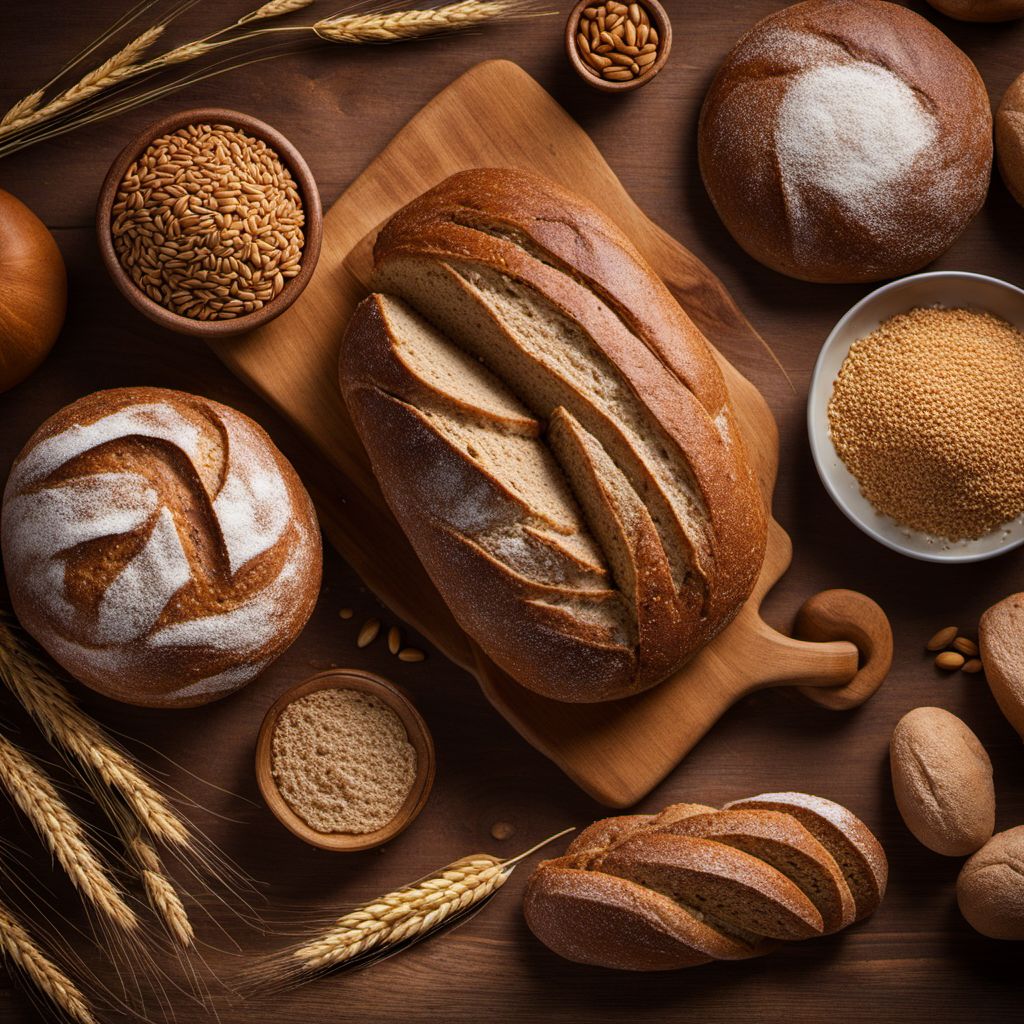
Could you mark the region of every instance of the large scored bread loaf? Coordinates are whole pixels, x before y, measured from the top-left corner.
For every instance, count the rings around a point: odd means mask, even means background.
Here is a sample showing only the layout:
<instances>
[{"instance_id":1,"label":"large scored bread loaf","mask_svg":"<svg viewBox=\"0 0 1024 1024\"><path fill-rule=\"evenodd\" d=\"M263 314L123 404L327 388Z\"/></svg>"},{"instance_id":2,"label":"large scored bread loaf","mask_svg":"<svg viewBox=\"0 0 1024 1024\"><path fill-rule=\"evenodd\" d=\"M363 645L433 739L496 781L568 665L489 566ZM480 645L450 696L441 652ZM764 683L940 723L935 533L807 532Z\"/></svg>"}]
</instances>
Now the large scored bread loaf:
<instances>
[{"instance_id":1,"label":"large scored bread loaf","mask_svg":"<svg viewBox=\"0 0 1024 1024\"><path fill-rule=\"evenodd\" d=\"M656 684L719 632L747 598L763 558L766 530L764 505L733 416L721 373L702 335L622 233L607 218L549 181L519 172L484 169L456 174L400 211L382 229L374 250L376 292L355 311L342 346L340 373L343 394L387 501L456 619L494 661L522 685L554 699L585 702L621 698Z\"/></svg>"},{"instance_id":2,"label":"large scored bread loaf","mask_svg":"<svg viewBox=\"0 0 1024 1024\"><path fill-rule=\"evenodd\" d=\"M129 388L94 393L57 412L36 431L14 463L3 498L2 553L11 602L22 625L73 676L104 695L143 706L192 706L219 699L253 679L296 638L311 613L318 594L321 570L320 536L311 501L293 469L258 425L234 409L196 396L155 388Z\"/></svg>"},{"instance_id":3,"label":"large scored bread loaf","mask_svg":"<svg viewBox=\"0 0 1024 1024\"><path fill-rule=\"evenodd\" d=\"M570 960L609 968L650 971L697 965L717 959L741 959L769 952L781 941L800 940L839 930L876 909L885 888L886 860L877 840L851 812L822 798L788 794L765 794L720 811L694 804L675 804L656 815L635 815L605 819L584 830L561 857L541 863L528 882L523 907L530 929L549 949Z\"/></svg>"}]
</instances>

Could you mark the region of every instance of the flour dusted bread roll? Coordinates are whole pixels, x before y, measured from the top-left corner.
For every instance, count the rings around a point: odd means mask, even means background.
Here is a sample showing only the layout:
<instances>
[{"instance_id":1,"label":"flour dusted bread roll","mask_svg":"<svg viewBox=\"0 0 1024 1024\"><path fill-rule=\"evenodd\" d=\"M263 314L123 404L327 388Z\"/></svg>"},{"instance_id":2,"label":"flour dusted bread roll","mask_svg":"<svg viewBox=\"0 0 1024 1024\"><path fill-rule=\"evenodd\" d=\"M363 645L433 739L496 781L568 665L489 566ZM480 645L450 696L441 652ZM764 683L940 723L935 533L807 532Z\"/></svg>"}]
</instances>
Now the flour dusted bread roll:
<instances>
[{"instance_id":1,"label":"flour dusted bread roll","mask_svg":"<svg viewBox=\"0 0 1024 1024\"><path fill-rule=\"evenodd\" d=\"M990 938L1008 940L1024 940L1024 886L1021 881L1024 871L1024 826L1019 826L995 835L965 863L957 880L956 888L958 905L963 916L976 931Z\"/></svg>"},{"instance_id":2,"label":"flour dusted bread roll","mask_svg":"<svg viewBox=\"0 0 1024 1024\"><path fill-rule=\"evenodd\" d=\"M374 250L376 292L355 311L341 349L340 386L388 503L459 623L497 664L522 685L557 700L587 702L625 697L656 684L723 629L749 594L764 555L766 513L716 364L706 341L626 238L607 218L549 181L519 172L484 169L454 175L397 213L381 231Z\"/></svg>"},{"instance_id":3,"label":"flour dusted bread roll","mask_svg":"<svg viewBox=\"0 0 1024 1024\"><path fill-rule=\"evenodd\" d=\"M313 610L321 576L320 538L312 503L294 471L260 427L241 413L203 398L163 389L131 388L94 393L57 412L36 431L15 462L2 501L2 551L7 582L15 612L25 629L72 675L106 696L142 706L194 706L218 699L246 684L292 643Z\"/></svg>"},{"instance_id":4,"label":"flour dusted bread roll","mask_svg":"<svg viewBox=\"0 0 1024 1024\"><path fill-rule=\"evenodd\" d=\"M841 929L874 909L884 887L885 857L870 831L845 808L806 794L768 794L737 803L750 806L719 811L697 804L675 804L656 815L631 815L599 820L579 834L562 857L540 863L529 880L524 898L524 912L531 931L551 950L568 959L607 968L647 971L693 966L717 959L735 960L769 953L779 942L801 940ZM874 880L873 893L866 896L865 861Z\"/></svg>"},{"instance_id":5,"label":"flour dusted bread roll","mask_svg":"<svg viewBox=\"0 0 1024 1024\"><path fill-rule=\"evenodd\" d=\"M928 0L932 7L950 17L965 21L978 22L991 22L1016 19L1024 16L1024 0Z\"/></svg>"},{"instance_id":6,"label":"flour dusted bread roll","mask_svg":"<svg viewBox=\"0 0 1024 1024\"><path fill-rule=\"evenodd\" d=\"M907 8L878 0L809 0L771 14L752 28L723 62L706 96L699 127L699 164L710 197L730 233L755 259L787 275L810 281L859 283L916 271L947 249L977 212L987 193L992 157L992 121L987 92L972 62L938 28Z\"/></svg>"}]
</instances>

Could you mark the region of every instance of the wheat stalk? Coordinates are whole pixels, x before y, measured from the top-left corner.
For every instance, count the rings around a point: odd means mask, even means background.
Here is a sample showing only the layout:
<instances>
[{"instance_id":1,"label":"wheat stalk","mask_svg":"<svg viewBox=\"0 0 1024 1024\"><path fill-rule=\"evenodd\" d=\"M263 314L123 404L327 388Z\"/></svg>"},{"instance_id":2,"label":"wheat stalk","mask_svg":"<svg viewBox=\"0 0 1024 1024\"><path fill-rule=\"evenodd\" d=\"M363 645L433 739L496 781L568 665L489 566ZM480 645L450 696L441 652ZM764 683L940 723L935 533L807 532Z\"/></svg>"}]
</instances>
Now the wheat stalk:
<instances>
[{"instance_id":1,"label":"wheat stalk","mask_svg":"<svg viewBox=\"0 0 1024 1024\"><path fill-rule=\"evenodd\" d=\"M125 931L134 930L138 924L137 917L111 879L87 837L84 828L48 778L29 756L4 737L0 735L0 784L29 821L84 898Z\"/></svg>"},{"instance_id":2,"label":"wheat stalk","mask_svg":"<svg viewBox=\"0 0 1024 1024\"><path fill-rule=\"evenodd\" d=\"M0 955L16 966L40 993L48 999L70 1019L80 1024L98 1024L84 995L70 979L42 950L16 917L4 904L0 902Z\"/></svg>"},{"instance_id":3,"label":"wheat stalk","mask_svg":"<svg viewBox=\"0 0 1024 1024\"><path fill-rule=\"evenodd\" d=\"M431 34L468 28L513 12L521 6L514 0L461 0L437 8L401 10L387 12L336 16L318 21L311 27L321 39L338 43L387 43L422 37Z\"/></svg>"},{"instance_id":4,"label":"wheat stalk","mask_svg":"<svg viewBox=\"0 0 1024 1024\"><path fill-rule=\"evenodd\" d=\"M171 846L189 848L192 840L188 827L147 777L143 769L108 737L101 727L78 707L67 690L39 658L28 649L0 613L0 678L38 725L50 743L64 750L85 770L86 781L96 790L95 781L120 795L149 834L155 839Z\"/></svg>"},{"instance_id":5,"label":"wheat stalk","mask_svg":"<svg viewBox=\"0 0 1024 1024\"><path fill-rule=\"evenodd\" d=\"M146 65L134 63L164 31L164 24L158 24L148 29L99 66L87 73L76 83L48 103L0 126L0 136L23 130L43 121L50 120L68 109L95 95L142 73Z\"/></svg>"},{"instance_id":6,"label":"wheat stalk","mask_svg":"<svg viewBox=\"0 0 1024 1024\"><path fill-rule=\"evenodd\" d=\"M129 844L129 850L139 866L142 881L149 903L173 939L183 948L188 948L194 944L195 935L184 906L173 884L164 872L157 851L139 834Z\"/></svg>"}]
</instances>

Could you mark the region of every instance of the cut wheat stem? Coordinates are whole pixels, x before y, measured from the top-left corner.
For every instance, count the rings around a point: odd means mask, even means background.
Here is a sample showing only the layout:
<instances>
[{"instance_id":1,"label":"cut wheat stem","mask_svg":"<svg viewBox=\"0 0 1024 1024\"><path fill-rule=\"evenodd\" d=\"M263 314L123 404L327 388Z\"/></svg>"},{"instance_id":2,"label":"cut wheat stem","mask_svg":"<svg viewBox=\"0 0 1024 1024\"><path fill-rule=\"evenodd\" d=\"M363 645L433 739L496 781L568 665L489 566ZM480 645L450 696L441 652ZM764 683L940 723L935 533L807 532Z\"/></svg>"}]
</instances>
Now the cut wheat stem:
<instances>
[{"instance_id":1,"label":"cut wheat stem","mask_svg":"<svg viewBox=\"0 0 1024 1024\"><path fill-rule=\"evenodd\" d=\"M0 902L0 955L17 968L39 993L44 996L70 1019L78 1024L97 1024L86 997L69 977L47 956L9 908Z\"/></svg>"},{"instance_id":2,"label":"cut wheat stem","mask_svg":"<svg viewBox=\"0 0 1024 1024\"><path fill-rule=\"evenodd\" d=\"M29 821L87 903L94 907L122 929L130 931L138 927L138 919L114 883L86 835L84 827L34 760L4 737L0 735L0 785Z\"/></svg>"},{"instance_id":3,"label":"cut wheat stem","mask_svg":"<svg viewBox=\"0 0 1024 1024\"><path fill-rule=\"evenodd\" d=\"M95 790L97 784L119 794L149 835L170 846L187 847L191 846L191 834L185 823L175 812L168 801L155 787L141 767L109 738L100 726L80 709L66 689L39 658L35 656L0 613L0 678L27 712L36 722L49 742L70 755L84 771L86 781Z\"/></svg>"}]
</instances>

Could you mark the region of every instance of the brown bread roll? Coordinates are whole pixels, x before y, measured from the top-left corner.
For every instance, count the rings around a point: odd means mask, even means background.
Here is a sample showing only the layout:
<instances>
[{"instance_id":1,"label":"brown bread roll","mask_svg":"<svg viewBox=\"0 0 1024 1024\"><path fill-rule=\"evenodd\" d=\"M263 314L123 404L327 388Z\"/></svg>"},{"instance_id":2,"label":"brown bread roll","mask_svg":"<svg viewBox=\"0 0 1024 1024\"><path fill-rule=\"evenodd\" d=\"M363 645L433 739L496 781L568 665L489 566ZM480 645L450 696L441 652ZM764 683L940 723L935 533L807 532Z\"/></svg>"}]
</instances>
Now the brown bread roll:
<instances>
[{"instance_id":1,"label":"brown bread roll","mask_svg":"<svg viewBox=\"0 0 1024 1024\"><path fill-rule=\"evenodd\" d=\"M991 112L985 87L972 62L937 28L911 10L879 0L810 0L768 15L741 39L718 71L705 100L699 126L699 163L710 198L732 236L753 258L785 274L808 281L862 282L911 273L945 252L980 208L987 192L992 158Z\"/></svg>"},{"instance_id":2,"label":"brown bread roll","mask_svg":"<svg viewBox=\"0 0 1024 1024\"><path fill-rule=\"evenodd\" d=\"M991 22L1015 19L1024 16L1024 0L928 0L931 6L945 15L959 20L975 22Z\"/></svg>"},{"instance_id":3,"label":"brown bread roll","mask_svg":"<svg viewBox=\"0 0 1024 1024\"><path fill-rule=\"evenodd\" d=\"M966 862L957 880L957 900L961 912L970 925L981 934L995 939L1024 940L1024 826L1017 826L994 836Z\"/></svg>"},{"instance_id":4,"label":"brown bread roll","mask_svg":"<svg viewBox=\"0 0 1024 1024\"><path fill-rule=\"evenodd\" d=\"M295 640L315 606L321 575L321 540L311 501L295 472L257 423L227 406L184 393L154 388L130 388L94 393L57 412L34 433L14 463L3 497L2 554L11 600L21 624L71 675L108 697L147 707L188 707L219 699L251 681Z\"/></svg>"},{"instance_id":5,"label":"brown bread roll","mask_svg":"<svg viewBox=\"0 0 1024 1024\"><path fill-rule=\"evenodd\" d=\"M356 309L342 345L339 379L348 407L390 507L460 625L502 669L523 686L556 700L590 702L625 697L657 684L729 623L748 595L762 563L766 533L766 511L715 360L702 335L628 240L605 216L550 181L522 172L483 168L454 175L401 210L383 227L375 245L375 293Z\"/></svg>"},{"instance_id":6,"label":"brown bread roll","mask_svg":"<svg viewBox=\"0 0 1024 1024\"><path fill-rule=\"evenodd\" d=\"M940 708L920 707L909 712L897 723L891 739L890 756L892 783L896 802L907 827L921 843L936 852L948 856L965 856L977 850L992 836L995 820L995 796L990 759L977 737L959 718Z\"/></svg>"},{"instance_id":7,"label":"brown bread roll","mask_svg":"<svg viewBox=\"0 0 1024 1024\"><path fill-rule=\"evenodd\" d=\"M998 106L994 120L995 152L1000 173L1006 186L1018 203L1024 205L1024 74L1021 74L1008 88Z\"/></svg>"},{"instance_id":8,"label":"brown bread roll","mask_svg":"<svg viewBox=\"0 0 1024 1024\"><path fill-rule=\"evenodd\" d=\"M988 684L1002 712L1014 729L1024 738L1024 593L1017 593L1006 598L989 608L982 616L979 626L979 643L981 658Z\"/></svg>"},{"instance_id":9,"label":"brown bread roll","mask_svg":"<svg viewBox=\"0 0 1024 1024\"><path fill-rule=\"evenodd\" d=\"M524 898L524 912L532 933L553 951L571 960L614 969L649 971L698 965L716 959L741 959L769 952L779 941L804 939L849 925L858 911L871 912L885 886L885 857L870 831L844 807L805 794L787 793L751 798L751 809L717 811L700 804L675 804L658 814L627 815L602 820L585 829L562 857L541 863L530 878ZM806 826L793 814L767 808L768 797L772 804L786 804L812 825Z\"/></svg>"}]
</instances>

